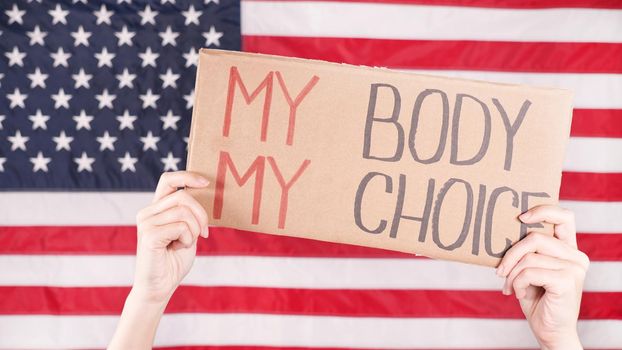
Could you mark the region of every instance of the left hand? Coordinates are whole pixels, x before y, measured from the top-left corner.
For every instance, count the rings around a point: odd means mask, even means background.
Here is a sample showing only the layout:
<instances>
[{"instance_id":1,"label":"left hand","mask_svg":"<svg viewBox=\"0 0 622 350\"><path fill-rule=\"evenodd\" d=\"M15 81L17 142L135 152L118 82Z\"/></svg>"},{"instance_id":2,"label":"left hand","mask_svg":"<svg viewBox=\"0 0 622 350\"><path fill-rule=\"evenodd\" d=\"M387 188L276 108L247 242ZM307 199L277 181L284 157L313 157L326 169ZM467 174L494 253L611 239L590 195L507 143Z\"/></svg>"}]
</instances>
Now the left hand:
<instances>
[{"instance_id":1,"label":"left hand","mask_svg":"<svg viewBox=\"0 0 622 350\"><path fill-rule=\"evenodd\" d=\"M543 349L560 350L582 349L577 332L577 323L584 280L589 264L589 260L586 254L578 250L577 246L574 214L569 210L550 205L543 205L532 208L518 218L525 223L536 223L545 222L554 224L554 237L535 232L529 232L527 236L508 250L497 269L497 275L506 278L502 293L508 295L515 294L534 334Z\"/></svg>"}]
</instances>

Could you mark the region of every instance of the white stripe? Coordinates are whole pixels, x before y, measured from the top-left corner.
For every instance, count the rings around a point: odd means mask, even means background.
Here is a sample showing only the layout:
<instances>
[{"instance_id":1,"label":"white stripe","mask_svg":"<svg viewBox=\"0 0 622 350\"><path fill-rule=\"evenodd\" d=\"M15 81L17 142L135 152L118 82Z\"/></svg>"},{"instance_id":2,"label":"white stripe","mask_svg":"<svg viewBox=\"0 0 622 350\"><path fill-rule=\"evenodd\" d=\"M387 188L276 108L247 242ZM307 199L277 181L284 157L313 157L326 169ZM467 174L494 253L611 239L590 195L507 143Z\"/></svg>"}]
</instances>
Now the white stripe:
<instances>
[{"instance_id":1,"label":"white stripe","mask_svg":"<svg viewBox=\"0 0 622 350\"><path fill-rule=\"evenodd\" d=\"M577 232L586 233L622 233L622 202L599 202L577 201L560 201L560 205L574 211L576 218L576 224Z\"/></svg>"},{"instance_id":2,"label":"white stripe","mask_svg":"<svg viewBox=\"0 0 622 350\"><path fill-rule=\"evenodd\" d=\"M345 37L391 39L456 40L563 42L622 42L622 11L605 9L498 9L474 7L422 6L412 5L322 1L242 1L241 14L243 35L297 36L310 37Z\"/></svg>"},{"instance_id":3,"label":"white stripe","mask_svg":"<svg viewBox=\"0 0 622 350\"><path fill-rule=\"evenodd\" d=\"M500 290L503 281L496 276L492 268L431 259L375 259L353 258L307 258L228 256L201 256L196 259L193 269L184 280L184 285L209 286L237 286L336 289L430 289L453 290ZM46 285L66 287L97 286L128 286L132 284L134 256L106 256L0 255L0 266L11 267L0 270L0 286L35 286ZM585 291L622 291L622 262L592 262L585 284Z\"/></svg>"},{"instance_id":4,"label":"white stripe","mask_svg":"<svg viewBox=\"0 0 622 350\"><path fill-rule=\"evenodd\" d=\"M85 225L135 225L135 214L151 201L152 193L144 192L120 192L116 193L106 192L102 193L92 192L2 192L0 196L0 225L11 226L58 225L72 226ZM622 202L566 201L561 201L561 205L575 210L578 232L587 233L622 233Z\"/></svg>"},{"instance_id":5,"label":"white stripe","mask_svg":"<svg viewBox=\"0 0 622 350\"><path fill-rule=\"evenodd\" d=\"M155 340L155 346L228 345L251 346L299 347L389 348L461 349L472 348L484 349L503 348L536 348L537 344L525 320L454 318L398 318L309 316L253 314L165 314L162 319ZM34 348L57 349L100 348L107 346L118 320L117 316L58 316L42 315L32 316L17 315L13 316L0 316L0 349L30 349ZM579 334L585 348L618 349L622 346L622 320L580 320L578 326Z\"/></svg>"},{"instance_id":6,"label":"white stripe","mask_svg":"<svg viewBox=\"0 0 622 350\"><path fill-rule=\"evenodd\" d=\"M597 109L622 109L622 74L563 73L543 73L509 72L475 71L447 70L406 70L412 72L430 75L435 75L514 84L520 84L543 87L554 87L574 91L574 108Z\"/></svg>"},{"instance_id":7,"label":"white stripe","mask_svg":"<svg viewBox=\"0 0 622 350\"><path fill-rule=\"evenodd\" d=\"M622 138L577 137L571 137L566 150L566 159L563 166L564 170L568 171L587 172L599 172L622 173Z\"/></svg>"},{"instance_id":8,"label":"white stripe","mask_svg":"<svg viewBox=\"0 0 622 350\"><path fill-rule=\"evenodd\" d=\"M153 197L153 192L0 192L0 225L12 226L55 225L69 225L73 226L86 225L136 225L135 217L138 211L149 204Z\"/></svg>"}]
</instances>

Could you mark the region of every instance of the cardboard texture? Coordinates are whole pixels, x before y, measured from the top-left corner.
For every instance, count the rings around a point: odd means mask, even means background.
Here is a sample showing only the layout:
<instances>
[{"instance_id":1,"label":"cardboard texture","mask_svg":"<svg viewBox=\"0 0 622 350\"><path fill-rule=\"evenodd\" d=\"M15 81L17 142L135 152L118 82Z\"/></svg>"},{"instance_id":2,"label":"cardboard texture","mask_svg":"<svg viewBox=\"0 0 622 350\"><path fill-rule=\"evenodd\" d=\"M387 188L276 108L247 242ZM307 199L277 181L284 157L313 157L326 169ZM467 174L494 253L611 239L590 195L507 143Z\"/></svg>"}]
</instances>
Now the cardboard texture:
<instances>
[{"instance_id":1,"label":"cardboard texture","mask_svg":"<svg viewBox=\"0 0 622 350\"><path fill-rule=\"evenodd\" d=\"M208 189L189 190L209 212L210 224L266 233L381 248L495 267L509 246L532 229L518 221L517 215L537 204L557 204L564 152L569 134L573 95L570 91L419 75L383 69L273 56L203 49L200 54L188 156L187 169L202 174L213 182ZM533 229L551 233L552 226L541 226Z\"/></svg>"}]
</instances>

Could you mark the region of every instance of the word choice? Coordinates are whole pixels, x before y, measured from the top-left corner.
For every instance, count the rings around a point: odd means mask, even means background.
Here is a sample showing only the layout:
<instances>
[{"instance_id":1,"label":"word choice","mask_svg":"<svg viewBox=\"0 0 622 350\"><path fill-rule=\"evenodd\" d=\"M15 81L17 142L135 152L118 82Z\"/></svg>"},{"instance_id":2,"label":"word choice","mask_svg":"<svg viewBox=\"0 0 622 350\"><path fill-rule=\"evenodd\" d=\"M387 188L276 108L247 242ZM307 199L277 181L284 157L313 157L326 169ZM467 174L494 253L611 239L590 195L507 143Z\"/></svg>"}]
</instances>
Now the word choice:
<instances>
[{"instance_id":1,"label":"word choice","mask_svg":"<svg viewBox=\"0 0 622 350\"><path fill-rule=\"evenodd\" d=\"M471 254L478 256L480 251L480 240L483 230L485 250L486 254L493 257L502 257L505 252L512 244L512 240L506 238L503 250L494 251L492 244L492 230L494 213L500 196L509 196L512 207L523 212L529 210L529 197L550 198L549 194L542 192L519 192L507 186L489 189L486 185L480 183L476 196L474 186L465 180L456 178L451 178L438 187L437 180L432 178L428 180L425 198L421 199L425 203L423 212L419 213L408 212L408 205L405 201L405 196L407 189L407 175L399 174L396 186L393 176L378 172L369 172L363 178L359 185L355 195L354 208L354 219L356 224L362 231L373 234L381 234L387 231L392 239L397 237L400 224L403 220L415 221L420 224L418 236L418 241L423 243L429 240L430 225L432 240L440 249L450 251L463 247L470 233L472 242ZM443 233L443 237L453 236L458 237L453 242L445 242L441 241L440 219L446 196L451 193L460 195L463 201L460 206L464 208L462 227L454 236ZM385 195L389 195L394 203L394 212L391 218L366 217L362 209L366 194L372 198L379 198L383 194L370 188L371 182L380 182L384 187ZM525 237L528 227L543 227L539 224L521 224L520 233L520 238ZM460 217L461 212L451 212L452 216Z\"/></svg>"}]
</instances>

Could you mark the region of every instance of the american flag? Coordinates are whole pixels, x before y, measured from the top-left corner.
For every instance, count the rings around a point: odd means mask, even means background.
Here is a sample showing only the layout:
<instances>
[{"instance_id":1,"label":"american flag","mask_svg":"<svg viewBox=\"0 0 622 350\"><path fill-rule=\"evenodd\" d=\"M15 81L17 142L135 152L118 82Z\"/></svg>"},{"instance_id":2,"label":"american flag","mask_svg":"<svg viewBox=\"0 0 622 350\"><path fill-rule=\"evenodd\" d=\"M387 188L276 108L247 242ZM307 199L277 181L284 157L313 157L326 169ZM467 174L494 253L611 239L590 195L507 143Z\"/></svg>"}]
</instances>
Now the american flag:
<instances>
[{"instance_id":1,"label":"american flag","mask_svg":"<svg viewBox=\"0 0 622 350\"><path fill-rule=\"evenodd\" d=\"M586 349L622 349L622 2L618 0L361 0L357 1L171 0L90 0L30 1L0 0L0 327L0 349L103 349L110 339L133 278L136 212L148 203L161 171L184 169L198 48L207 47L286 55L485 80L567 88L575 91L575 110L561 187L561 205L576 211L579 247L591 257L579 323L580 336ZM528 349L537 347L515 298L501 295L501 282L489 268L409 256L393 252L213 227L208 240L200 240L194 267L172 299L160 325L155 346L174 349L293 348Z\"/></svg>"}]
</instances>

